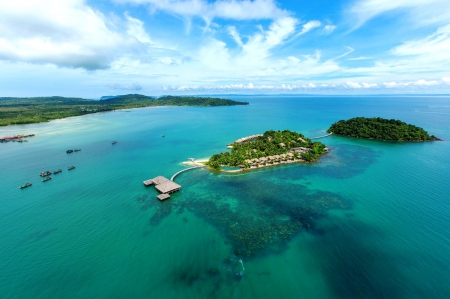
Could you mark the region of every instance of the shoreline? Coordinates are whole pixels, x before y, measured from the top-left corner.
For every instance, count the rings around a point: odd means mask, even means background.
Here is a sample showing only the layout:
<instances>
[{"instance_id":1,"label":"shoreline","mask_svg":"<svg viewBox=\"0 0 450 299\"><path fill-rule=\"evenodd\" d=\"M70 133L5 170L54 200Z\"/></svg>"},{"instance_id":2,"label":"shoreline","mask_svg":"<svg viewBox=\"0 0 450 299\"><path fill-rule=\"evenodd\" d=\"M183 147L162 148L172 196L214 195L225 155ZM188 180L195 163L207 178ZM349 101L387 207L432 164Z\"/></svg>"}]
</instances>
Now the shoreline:
<instances>
[{"instance_id":1,"label":"shoreline","mask_svg":"<svg viewBox=\"0 0 450 299\"><path fill-rule=\"evenodd\" d=\"M271 164L260 165L256 166L252 166L248 168L232 170L226 170L222 169L220 170L216 170L211 168L207 165L203 164L208 161L210 160L208 159L199 159L198 161L196 158L194 162L190 161L186 161L182 162L183 165L192 167L195 166L206 166L207 169L220 172L231 173L244 172L254 170L256 170L269 167L299 163L309 163L304 160L300 159L278 162Z\"/></svg>"}]
</instances>

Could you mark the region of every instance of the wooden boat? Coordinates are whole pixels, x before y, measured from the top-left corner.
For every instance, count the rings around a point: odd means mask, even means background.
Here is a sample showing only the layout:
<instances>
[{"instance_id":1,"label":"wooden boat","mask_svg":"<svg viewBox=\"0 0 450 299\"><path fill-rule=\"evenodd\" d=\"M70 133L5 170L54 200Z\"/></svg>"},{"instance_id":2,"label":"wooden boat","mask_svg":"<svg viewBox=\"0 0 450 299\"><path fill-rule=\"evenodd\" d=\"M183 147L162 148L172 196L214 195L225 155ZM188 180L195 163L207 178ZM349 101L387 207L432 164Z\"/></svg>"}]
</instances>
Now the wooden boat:
<instances>
[{"instance_id":1,"label":"wooden boat","mask_svg":"<svg viewBox=\"0 0 450 299\"><path fill-rule=\"evenodd\" d=\"M68 170L72 170L75 169L75 166L70 166L69 165Z\"/></svg>"},{"instance_id":2,"label":"wooden boat","mask_svg":"<svg viewBox=\"0 0 450 299\"><path fill-rule=\"evenodd\" d=\"M67 150L66 153L69 153L67 154L72 153L73 153L73 150Z\"/></svg>"},{"instance_id":3,"label":"wooden boat","mask_svg":"<svg viewBox=\"0 0 450 299\"><path fill-rule=\"evenodd\" d=\"M114 140L113 142L112 140L112 144L116 144L118 142Z\"/></svg>"},{"instance_id":4,"label":"wooden boat","mask_svg":"<svg viewBox=\"0 0 450 299\"><path fill-rule=\"evenodd\" d=\"M49 176L44 178L43 177L42 182L47 182L45 181L51 180L51 177Z\"/></svg>"},{"instance_id":5,"label":"wooden boat","mask_svg":"<svg viewBox=\"0 0 450 299\"><path fill-rule=\"evenodd\" d=\"M76 149L73 151L77 152L81 151L81 149Z\"/></svg>"},{"instance_id":6,"label":"wooden boat","mask_svg":"<svg viewBox=\"0 0 450 299\"><path fill-rule=\"evenodd\" d=\"M44 177L52 174L51 171L43 171L45 172L42 172L41 171L40 176Z\"/></svg>"},{"instance_id":7,"label":"wooden boat","mask_svg":"<svg viewBox=\"0 0 450 299\"><path fill-rule=\"evenodd\" d=\"M52 173L55 174L62 172L62 170L60 169L57 170Z\"/></svg>"},{"instance_id":8,"label":"wooden boat","mask_svg":"<svg viewBox=\"0 0 450 299\"><path fill-rule=\"evenodd\" d=\"M21 189L26 188L32 185L32 183L28 182L26 184L19 187Z\"/></svg>"}]
</instances>

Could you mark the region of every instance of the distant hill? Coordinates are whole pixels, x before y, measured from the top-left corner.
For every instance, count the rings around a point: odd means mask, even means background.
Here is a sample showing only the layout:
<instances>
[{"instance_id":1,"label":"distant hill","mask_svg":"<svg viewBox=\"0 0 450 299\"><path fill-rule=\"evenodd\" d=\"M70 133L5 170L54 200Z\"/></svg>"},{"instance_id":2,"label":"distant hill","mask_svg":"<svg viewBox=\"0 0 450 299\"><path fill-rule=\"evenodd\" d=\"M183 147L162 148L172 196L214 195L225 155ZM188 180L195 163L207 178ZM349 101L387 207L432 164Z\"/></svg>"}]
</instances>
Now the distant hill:
<instances>
[{"instance_id":1,"label":"distant hill","mask_svg":"<svg viewBox=\"0 0 450 299\"><path fill-rule=\"evenodd\" d=\"M205 97L183 96L175 96L153 97L136 94L128 94L130 95L110 96L105 96L100 100L91 100L79 98L69 98L56 96L48 97L15 98L7 97L0 98L0 126L20 124L46 122L53 119L58 119L73 116L123 109L138 108L156 106L220 106L243 105L248 105L248 102L242 102L226 99Z\"/></svg>"},{"instance_id":2,"label":"distant hill","mask_svg":"<svg viewBox=\"0 0 450 299\"><path fill-rule=\"evenodd\" d=\"M103 96L99 99L101 100L112 99L110 98L115 98L118 96Z\"/></svg>"}]
</instances>

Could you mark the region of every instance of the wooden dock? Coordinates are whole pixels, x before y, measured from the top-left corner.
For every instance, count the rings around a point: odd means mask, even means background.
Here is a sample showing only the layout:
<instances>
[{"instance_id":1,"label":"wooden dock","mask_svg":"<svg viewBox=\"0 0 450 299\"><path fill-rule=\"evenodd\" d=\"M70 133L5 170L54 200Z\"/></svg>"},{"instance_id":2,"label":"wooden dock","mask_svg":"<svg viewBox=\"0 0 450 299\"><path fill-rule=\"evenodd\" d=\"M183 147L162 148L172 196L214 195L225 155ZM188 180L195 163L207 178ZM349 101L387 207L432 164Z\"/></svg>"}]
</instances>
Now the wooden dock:
<instances>
[{"instance_id":1,"label":"wooden dock","mask_svg":"<svg viewBox=\"0 0 450 299\"><path fill-rule=\"evenodd\" d=\"M147 186L155 185L156 190L161 193L157 197L158 199L162 201L167 199L171 197L170 196L169 194L171 194L180 190L182 186L162 176L159 176L152 179L150 179L143 181L144 185Z\"/></svg>"},{"instance_id":2,"label":"wooden dock","mask_svg":"<svg viewBox=\"0 0 450 299\"><path fill-rule=\"evenodd\" d=\"M163 201L171 197L170 196L169 194L160 194L156 197L161 201Z\"/></svg>"},{"instance_id":3,"label":"wooden dock","mask_svg":"<svg viewBox=\"0 0 450 299\"><path fill-rule=\"evenodd\" d=\"M207 167L203 165L201 166L196 166L184 169L179 171L172 176L170 180L162 176L158 176L152 179L149 179L142 182L146 186L150 186L155 185L156 190L161 193L157 197L158 199L162 201L167 199L170 198L170 194L171 194L180 190L182 186L178 184L173 181L177 175L189 170L198 168Z\"/></svg>"}]
</instances>

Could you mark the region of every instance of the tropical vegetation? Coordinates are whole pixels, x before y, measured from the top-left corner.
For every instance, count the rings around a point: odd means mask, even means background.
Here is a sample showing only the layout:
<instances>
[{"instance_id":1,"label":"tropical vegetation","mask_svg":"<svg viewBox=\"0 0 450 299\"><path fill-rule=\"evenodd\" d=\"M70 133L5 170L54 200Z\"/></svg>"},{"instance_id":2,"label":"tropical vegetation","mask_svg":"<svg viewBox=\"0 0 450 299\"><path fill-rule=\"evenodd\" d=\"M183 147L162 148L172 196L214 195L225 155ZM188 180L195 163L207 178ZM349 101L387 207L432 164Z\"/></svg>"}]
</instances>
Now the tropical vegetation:
<instances>
[{"instance_id":1,"label":"tropical vegetation","mask_svg":"<svg viewBox=\"0 0 450 299\"><path fill-rule=\"evenodd\" d=\"M219 106L242 105L248 105L248 102L240 102L227 99L205 97L185 96L166 96L158 98L135 94L112 97L108 97L104 100L91 100L79 98L71 98L54 96L48 97L15 98L7 97L0 98L0 126L19 124L46 122L53 119L58 119L73 116L124 109L137 108L156 106Z\"/></svg>"},{"instance_id":2,"label":"tropical vegetation","mask_svg":"<svg viewBox=\"0 0 450 299\"><path fill-rule=\"evenodd\" d=\"M266 132L261 136L257 137L251 141L243 142L235 142L231 144L231 151L213 155L207 163L211 168L219 170L224 166L233 167L239 166L249 168L251 165L248 160L258 158L256 159L291 153L297 159L301 159L305 161L314 161L326 152L325 145L320 142L313 142L302 134L288 130L280 131L271 130Z\"/></svg>"},{"instance_id":3,"label":"tropical vegetation","mask_svg":"<svg viewBox=\"0 0 450 299\"><path fill-rule=\"evenodd\" d=\"M340 135L361 138L402 141L425 141L440 140L433 135L430 136L424 129L411 124L407 124L399 120L389 119L385 119L378 117L369 118L361 117L357 117L346 120L341 120L331 125L331 126L326 132Z\"/></svg>"}]
</instances>

